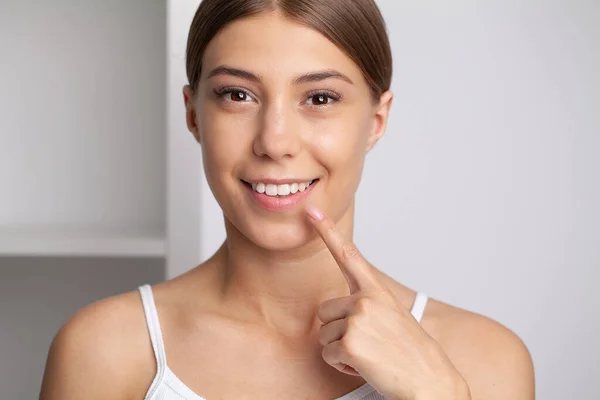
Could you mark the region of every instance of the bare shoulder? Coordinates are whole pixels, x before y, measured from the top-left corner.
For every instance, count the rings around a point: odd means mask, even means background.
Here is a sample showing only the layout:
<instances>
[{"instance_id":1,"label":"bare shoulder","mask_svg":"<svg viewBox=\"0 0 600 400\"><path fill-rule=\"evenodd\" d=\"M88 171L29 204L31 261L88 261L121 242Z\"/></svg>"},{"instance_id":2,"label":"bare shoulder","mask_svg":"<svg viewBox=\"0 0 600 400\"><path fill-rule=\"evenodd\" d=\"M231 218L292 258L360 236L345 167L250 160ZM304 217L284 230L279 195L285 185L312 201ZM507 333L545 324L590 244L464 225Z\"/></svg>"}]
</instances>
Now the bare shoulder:
<instances>
[{"instance_id":1,"label":"bare shoulder","mask_svg":"<svg viewBox=\"0 0 600 400\"><path fill-rule=\"evenodd\" d=\"M80 310L63 325L53 340L49 352L40 395L40 400L99 399L127 399L138 398L151 383L155 366L150 340L146 328L145 318L138 291L133 291L94 302Z\"/></svg>"},{"instance_id":2,"label":"bare shoulder","mask_svg":"<svg viewBox=\"0 0 600 400\"><path fill-rule=\"evenodd\" d=\"M449 305L430 298L426 315L428 321L423 321L424 328L431 327L431 335L442 347L452 362L468 383L473 400L483 399L488 400L498 399L533 400L535 396L533 362L528 348L519 336L502 324L488 317Z\"/></svg>"}]
</instances>

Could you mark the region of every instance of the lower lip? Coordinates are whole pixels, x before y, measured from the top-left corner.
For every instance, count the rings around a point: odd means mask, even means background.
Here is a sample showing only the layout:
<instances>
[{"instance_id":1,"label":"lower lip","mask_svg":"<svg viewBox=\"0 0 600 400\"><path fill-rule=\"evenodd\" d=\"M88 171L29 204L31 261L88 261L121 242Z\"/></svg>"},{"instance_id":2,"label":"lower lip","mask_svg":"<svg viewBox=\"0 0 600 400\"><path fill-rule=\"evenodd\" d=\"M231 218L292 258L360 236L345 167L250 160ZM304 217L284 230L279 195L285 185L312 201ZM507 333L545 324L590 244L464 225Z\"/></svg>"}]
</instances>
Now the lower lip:
<instances>
[{"instance_id":1,"label":"lower lip","mask_svg":"<svg viewBox=\"0 0 600 400\"><path fill-rule=\"evenodd\" d=\"M262 194L255 191L249 184L242 182L242 183L250 192L252 196L263 209L270 211L279 212L290 211L296 207L306 199L312 190L319 182L318 180L310 185L305 191L301 192L299 191L284 197L279 197L269 196L263 193Z\"/></svg>"}]
</instances>

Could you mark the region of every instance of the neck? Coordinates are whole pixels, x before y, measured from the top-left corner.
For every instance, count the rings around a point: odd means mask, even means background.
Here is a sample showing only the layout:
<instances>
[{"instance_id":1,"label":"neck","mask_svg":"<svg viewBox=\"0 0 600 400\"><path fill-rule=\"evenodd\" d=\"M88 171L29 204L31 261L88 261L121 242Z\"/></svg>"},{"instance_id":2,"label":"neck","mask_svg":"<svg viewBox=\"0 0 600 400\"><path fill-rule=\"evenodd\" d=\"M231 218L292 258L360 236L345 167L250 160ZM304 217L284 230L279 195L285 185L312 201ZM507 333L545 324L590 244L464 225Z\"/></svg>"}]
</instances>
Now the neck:
<instances>
[{"instance_id":1,"label":"neck","mask_svg":"<svg viewBox=\"0 0 600 400\"><path fill-rule=\"evenodd\" d=\"M286 336L304 336L312 334L320 327L321 323L317 316L317 311L320 304L328 299L350 295L348 285L339 267L327 247L316 233L314 238L300 248L284 251L271 251L261 248L246 238L226 220L227 239L215 256L219 259L222 300L242 318L267 327ZM352 240L354 206L352 204L337 224L338 228L346 236L347 240Z\"/></svg>"}]
</instances>

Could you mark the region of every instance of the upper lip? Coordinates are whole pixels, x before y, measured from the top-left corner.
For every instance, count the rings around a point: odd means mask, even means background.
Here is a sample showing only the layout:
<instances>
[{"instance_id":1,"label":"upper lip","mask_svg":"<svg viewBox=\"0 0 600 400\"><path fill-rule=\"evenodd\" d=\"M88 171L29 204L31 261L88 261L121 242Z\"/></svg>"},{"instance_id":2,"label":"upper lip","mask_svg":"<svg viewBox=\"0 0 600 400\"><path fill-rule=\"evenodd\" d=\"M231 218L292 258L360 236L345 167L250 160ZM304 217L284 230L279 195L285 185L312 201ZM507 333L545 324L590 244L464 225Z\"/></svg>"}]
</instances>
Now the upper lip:
<instances>
[{"instance_id":1,"label":"upper lip","mask_svg":"<svg viewBox=\"0 0 600 400\"><path fill-rule=\"evenodd\" d=\"M282 179L262 178L257 179L241 179L245 182L250 183L256 183L273 184L278 185L298 183L311 182L317 178L309 179L298 178L286 179Z\"/></svg>"}]
</instances>

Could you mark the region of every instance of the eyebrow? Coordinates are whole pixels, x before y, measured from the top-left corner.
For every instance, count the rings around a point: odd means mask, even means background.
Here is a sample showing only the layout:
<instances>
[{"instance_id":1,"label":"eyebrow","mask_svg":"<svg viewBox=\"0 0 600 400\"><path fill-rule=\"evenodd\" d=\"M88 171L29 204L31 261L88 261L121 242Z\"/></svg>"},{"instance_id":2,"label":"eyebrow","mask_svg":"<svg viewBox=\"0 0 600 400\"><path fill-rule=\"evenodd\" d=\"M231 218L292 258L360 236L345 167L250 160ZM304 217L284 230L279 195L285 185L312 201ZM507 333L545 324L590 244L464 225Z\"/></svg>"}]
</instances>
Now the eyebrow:
<instances>
[{"instance_id":1,"label":"eyebrow","mask_svg":"<svg viewBox=\"0 0 600 400\"><path fill-rule=\"evenodd\" d=\"M336 79L340 79L349 83L354 84L350 78L340 72L333 69L328 69L324 70L311 72L296 77L293 81L294 84L300 84L304 83L317 82L332 78ZM208 78L220 75L225 75L237 77L257 83L261 83L262 81L261 77L248 71L228 66L222 65L210 71Z\"/></svg>"}]
</instances>

